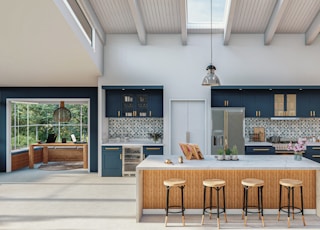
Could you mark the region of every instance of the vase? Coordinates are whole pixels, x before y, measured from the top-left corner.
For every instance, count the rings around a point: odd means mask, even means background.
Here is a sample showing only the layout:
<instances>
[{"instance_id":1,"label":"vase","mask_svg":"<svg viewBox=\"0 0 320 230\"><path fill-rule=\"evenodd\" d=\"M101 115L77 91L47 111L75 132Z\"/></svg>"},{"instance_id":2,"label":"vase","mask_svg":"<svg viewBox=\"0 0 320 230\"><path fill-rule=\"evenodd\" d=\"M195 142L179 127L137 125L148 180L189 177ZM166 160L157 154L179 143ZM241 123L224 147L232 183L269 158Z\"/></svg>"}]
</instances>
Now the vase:
<instances>
[{"instance_id":1,"label":"vase","mask_svg":"<svg viewBox=\"0 0 320 230\"><path fill-rule=\"evenodd\" d=\"M294 160L301 161L302 160L302 156L303 152L294 152Z\"/></svg>"}]
</instances>

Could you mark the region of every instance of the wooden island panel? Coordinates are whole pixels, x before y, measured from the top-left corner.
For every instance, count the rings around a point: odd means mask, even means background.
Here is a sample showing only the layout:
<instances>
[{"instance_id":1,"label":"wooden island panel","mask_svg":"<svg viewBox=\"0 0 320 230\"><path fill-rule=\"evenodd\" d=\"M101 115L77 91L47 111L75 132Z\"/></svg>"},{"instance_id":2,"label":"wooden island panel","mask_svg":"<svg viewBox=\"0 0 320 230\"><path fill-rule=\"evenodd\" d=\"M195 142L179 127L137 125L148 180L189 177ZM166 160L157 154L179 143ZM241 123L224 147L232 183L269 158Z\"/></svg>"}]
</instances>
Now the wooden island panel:
<instances>
[{"instance_id":1,"label":"wooden island panel","mask_svg":"<svg viewBox=\"0 0 320 230\"><path fill-rule=\"evenodd\" d=\"M265 183L263 191L263 204L265 209L278 209L279 199L279 180L283 178L289 178L303 180L304 209L316 209L316 170L143 170L143 209L165 209L166 191L163 181L170 178L181 178L186 179L185 196L185 207L188 209L201 209L203 200L203 189L202 180L210 178L226 179L226 205L227 209L238 209L242 208L243 188L240 181L245 178L256 178L264 180ZM179 190L174 189L170 194L170 201L180 201L180 195ZM296 189L295 196L295 205L300 206L300 191ZM253 200L257 200L257 191L250 194ZM283 202L287 202L286 191L282 198Z\"/></svg>"}]
</instances>

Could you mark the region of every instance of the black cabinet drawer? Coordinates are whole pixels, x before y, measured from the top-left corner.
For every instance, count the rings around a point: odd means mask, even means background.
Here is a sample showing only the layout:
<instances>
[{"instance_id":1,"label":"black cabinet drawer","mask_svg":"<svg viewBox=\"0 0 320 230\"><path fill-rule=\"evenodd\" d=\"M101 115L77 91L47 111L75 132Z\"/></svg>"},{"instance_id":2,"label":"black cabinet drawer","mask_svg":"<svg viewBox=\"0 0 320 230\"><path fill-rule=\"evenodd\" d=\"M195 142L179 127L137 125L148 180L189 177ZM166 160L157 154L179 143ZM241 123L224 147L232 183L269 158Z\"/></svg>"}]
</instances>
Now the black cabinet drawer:
<instances>
[{"instance_id":1,"label":"black cabinet drawer","mask_svg":"<svg viewBox=\"0 0 320 230\"><path fill-rule=\"evenodd\" d=\"M245 149L245 154L248 155L270 155L275 154L275 148L271 146L246 146Z\"/></svg>"}]
</instances>

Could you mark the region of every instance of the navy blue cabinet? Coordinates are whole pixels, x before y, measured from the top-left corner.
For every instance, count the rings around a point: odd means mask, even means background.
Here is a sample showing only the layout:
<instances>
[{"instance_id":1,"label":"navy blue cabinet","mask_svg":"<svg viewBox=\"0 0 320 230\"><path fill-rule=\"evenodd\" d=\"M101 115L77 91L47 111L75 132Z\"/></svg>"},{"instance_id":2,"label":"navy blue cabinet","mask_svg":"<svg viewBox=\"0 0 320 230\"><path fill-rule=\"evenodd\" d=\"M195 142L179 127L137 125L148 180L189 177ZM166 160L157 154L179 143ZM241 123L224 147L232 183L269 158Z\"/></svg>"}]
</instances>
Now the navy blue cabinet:
<instances>
[{"instance_id":1,"label":"navy blue cabinet","mask_svg":"<svg viewBox=\"0 0 320 230\"><path fill-rule=\"evenodd\" d=\"M259 90L243 90L243 105L245 108L245 116L248 117L269 117L273 116L274 112L274 105L273 94L270 90L266 89L261 89Z\"/></svg>"},{"instance_id":2,"label":"navy blue cabinet","mask_svg":"<svg viewBox=\"0 0 320 230\"><path fill-rule=\"evenodd\" d=\"M246 146L245 149L245 154L248 155L271 155L276 154L275 152L275 148L271 146Z\"/></svg>"},{"instance_id":3,"label":"navy blue cabinet","mask_svg":"<svg viewBox=\"0 0 320 230\"><path fill-rule=\"evenodd\" d=\"M297 96L297 116L300 117L320 117L320 102L319 104L320 98L320 91L318 90L300 90Z\"/></svg>"},{"instance_id":4,"label":"navy blue cabinet","mask_svg":"<svg viewBox=\"0 0 320 230\"><path fill-rule=\"evenodd\" d=\"M150 155L163 155L163 146L143 146L143 150L144 158L145 158Z\"/></svg>"},{"instance_id":5,"label":"navy blue cabinet","mask_svg":"<svg viewBox=\"0 0 320 230\"><path fill-rule=\"evenodd\" d=\"M102 149L102 176L111 177L121 177L122 175L122 146L103 146Z\"/></svg>"},{"instance_id":6,"label":"navy blue cabinet","mask_svg":"<svg viewBox=\"0 0 320 230\"><path fill-rule=\"evenodd\" d=\"M230 89L212 89L211 92L211 107L242 107L243 105L243 98L242 90Z\"/></svg>"},{"instance_id":7,"label":"navy blue cabinet","mask_svg":"<svg viewBox=\"0 0 320 230\"><path fill-rule=\"evenodd\" d=\"M307 158L320 163L320 146L307 146L306 150L303 156Z\"/></svg>"},{"instance_id":8,"label":"navy blue cabinet","mask_svg":"<svg viewBox=\"0 0 320 230\"><path fill-rule=\"evenodd\" d=\"M115 86L105 86L102 88L106 90L106 117L163 117L163 86L146 86L148 87L140 86L129 86L125 87Z\"/></svg>"}]
</instances>

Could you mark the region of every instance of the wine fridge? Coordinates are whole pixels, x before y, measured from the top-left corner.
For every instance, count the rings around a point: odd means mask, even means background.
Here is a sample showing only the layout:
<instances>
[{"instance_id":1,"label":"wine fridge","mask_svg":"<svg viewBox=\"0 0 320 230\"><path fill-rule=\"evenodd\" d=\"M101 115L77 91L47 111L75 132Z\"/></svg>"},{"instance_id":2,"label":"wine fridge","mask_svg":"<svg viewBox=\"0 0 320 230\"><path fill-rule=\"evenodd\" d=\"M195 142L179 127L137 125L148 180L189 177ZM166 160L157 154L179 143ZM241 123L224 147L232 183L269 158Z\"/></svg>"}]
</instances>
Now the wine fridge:
<instances>
[{"instance_id":1,"label":"wine fridge","mask_svg":"<svg viewBox=\"0 0 320 230\"><path fill-rule=\"evenodd\" d=\"M136 174L136 167L143 159L143 155L142 146L140 145L134 145L130 146L123 146L123 157L122 161L123 165L122 170L122 176L135 176Z\"/></svg>"}]
</instances>

